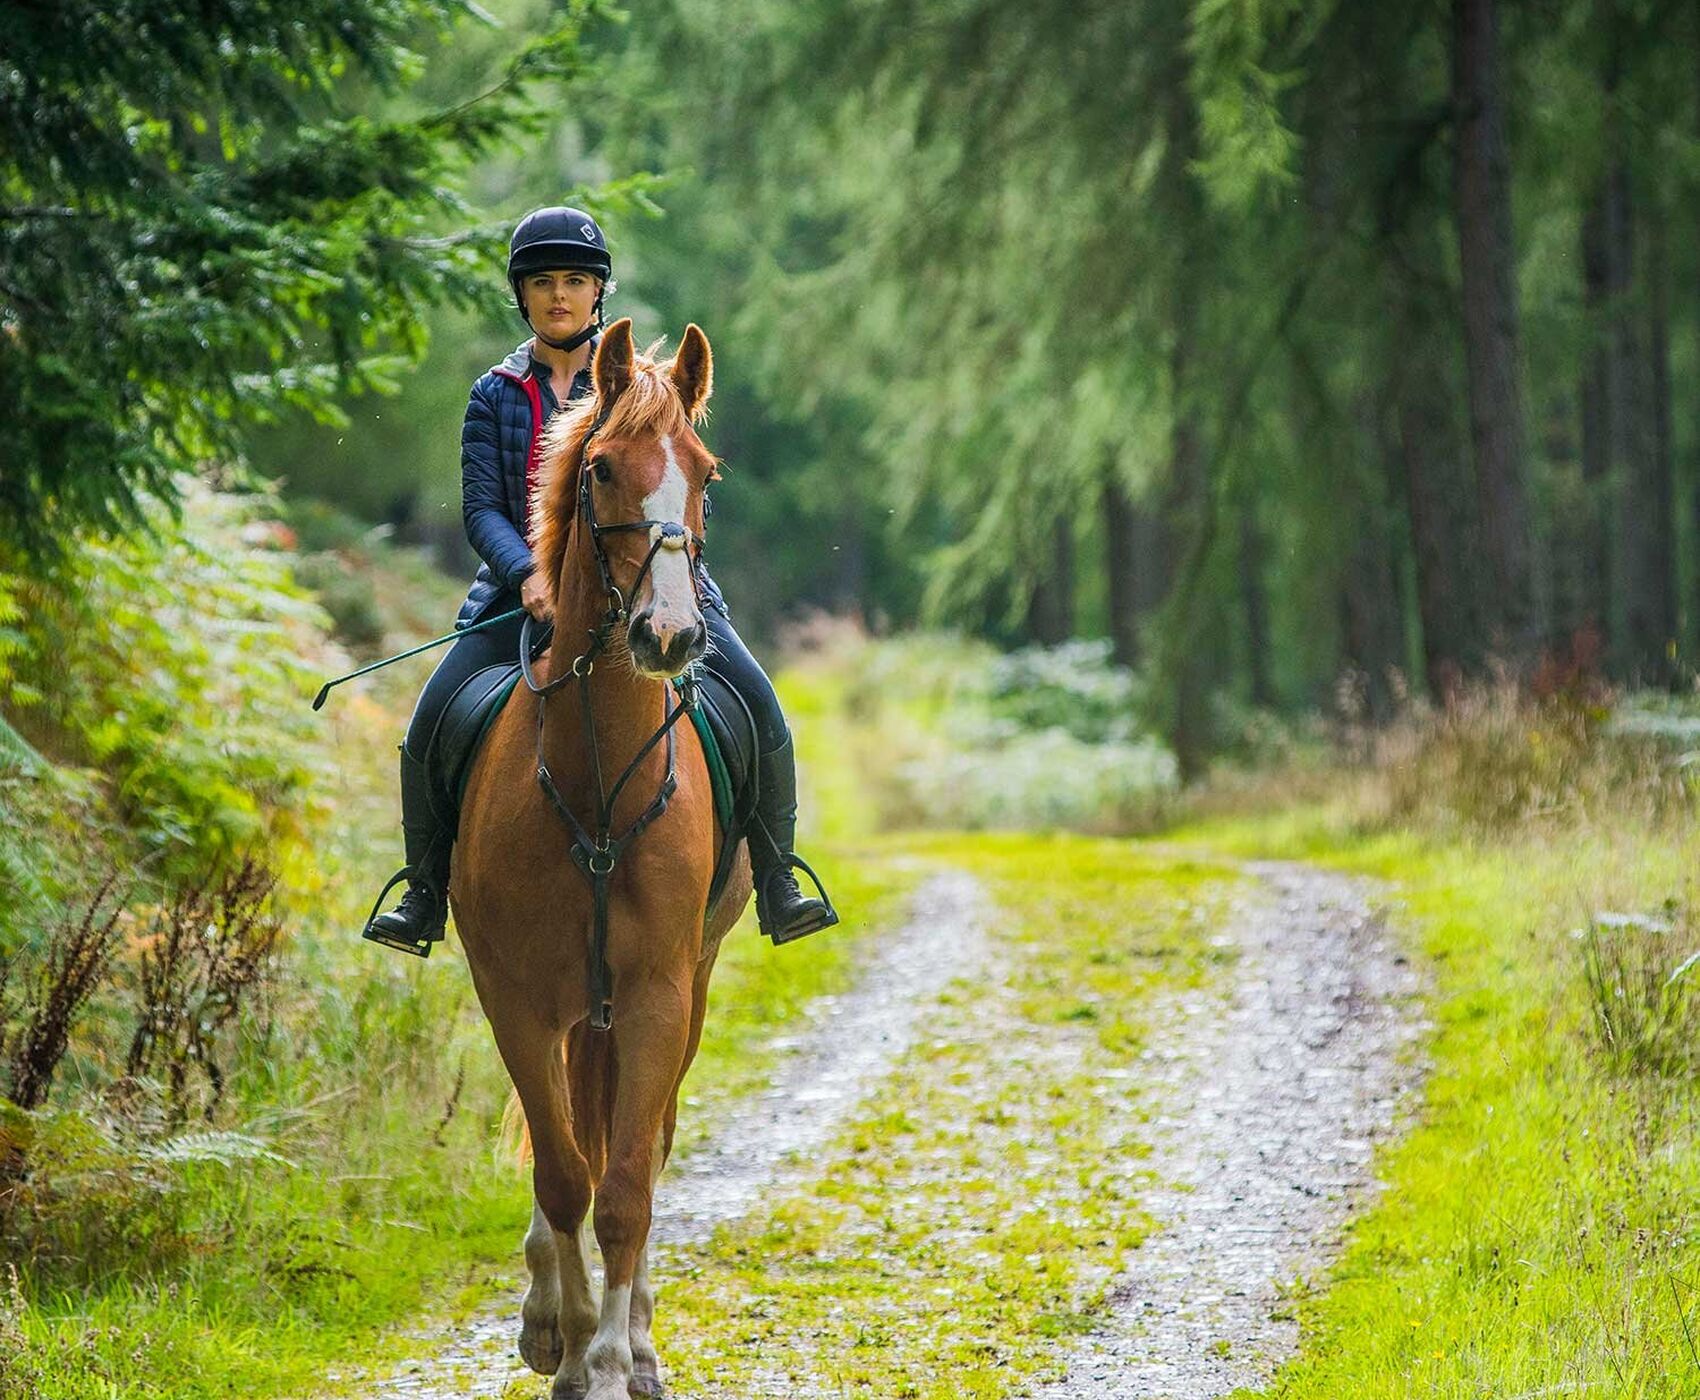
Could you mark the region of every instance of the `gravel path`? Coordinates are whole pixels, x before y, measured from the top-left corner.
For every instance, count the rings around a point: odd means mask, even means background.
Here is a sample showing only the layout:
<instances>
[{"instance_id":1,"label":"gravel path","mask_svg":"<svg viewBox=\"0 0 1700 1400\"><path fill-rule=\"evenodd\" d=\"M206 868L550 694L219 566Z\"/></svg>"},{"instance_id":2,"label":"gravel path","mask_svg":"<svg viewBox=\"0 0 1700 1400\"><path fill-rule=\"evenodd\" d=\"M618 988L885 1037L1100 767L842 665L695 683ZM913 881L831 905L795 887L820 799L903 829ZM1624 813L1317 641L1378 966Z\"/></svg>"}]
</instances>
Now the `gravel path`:
<instances>
[{"instance_id":1,"label":"gravel path","mask_svg":"<svg viewBox=\"0 0 1700 1400\"><path fill-rule=\"evenodd\" d=\"M1035 1393L1040 1400L1204 1400L1263 1383L1297 1343L1296 1326L1281 1303L1284 1285L1321 1274L1335 1255L1346 1218L1370 1198L1373 1144L1393 1129L1399 1100L1418 1075L1408 1051L1419 1026L1413 1011L1420 986L1357 881L1297 865L1253 864L1254 883L1218 939L1236 955L1222 986L1175 996L1130 1083L1156 1113L1142 1131L1154 1146L1149 1165L1162 1182L1145 1199L1158 1224L1114 1289L1102 1327L1069 1357L1066 1378ZM915 1040L926 1012L961 970L989 965L984 894L972 876L947 871L922 883L904 926L883 938L848 994L822 1000L780 1044L788 1052L767 1090L719 1124L712 1140L668 1169L658 1191L654 1233L660 1243L684 1246L752 1209L830 1139ZM445 1333L432 1355L383 1380L359 1378L360 1394L394 1400L452 1400L541 1391L513 1353L519 1303L515 1295Z\"/></svg>"},{"instance_id":2,"label":"gravel path","mask_svg":"<svg viewBox=\"0 0 1700 1400\"><path fill-rule=\"evenodd\" d=\"M911 898L907 923L884 936L847 994L819 999L796 1029L777 1043L787 1053L766 1090L722 1121L711 1141L668 1167L658 1188L651 1236L659 1243L677 1245L705 1239L719 1223L743 1215L800 1160L829 1140L915 1039L925 1013L963 969L983 966L985 903L980 884L966 873L947 870L924 881ZM516 1349L521 1284L511 1297L449 1330L431 1329L443 1342L432 1354L385 1378L358 1377L359 1393L380 1400L466 1400L500 1396L515 1382L524 1382L530 1395L546 1385L519 1362ZM516 1221L514 1242L516 1267L524 1221Z\"/></svg>"},{"instance_id":3,"label":"gravel path","mask_svg":"<svg viewBox=\"0 0 1700 1400\"><path fill-rule=\"evenodd\" d=\"M1204 992L1179 999L1169 1034L1154 1034L1144 1085L1157 1081L1151 1165L1164 1184L1146 1200L1160 1227L1135 1253L1101 1328L1071 1359L1066 1379L1037 1392L1045 1400L1202 1400L1261 1385L1297 1343L1297 1327L1280 1301L1283 1284L1318 1276L1335 1256L1344 1222L1373 1192L1373 1144L1394 1127L1398 1100L1417 1078L1408 1050L1419 1027L1413 1012L1420 985L1355 880L1296 865L1254 864L1247 869L1260 883L1238 909L1225 938L1238 955L1227 994Z\"/></svg>"}]
</instances>

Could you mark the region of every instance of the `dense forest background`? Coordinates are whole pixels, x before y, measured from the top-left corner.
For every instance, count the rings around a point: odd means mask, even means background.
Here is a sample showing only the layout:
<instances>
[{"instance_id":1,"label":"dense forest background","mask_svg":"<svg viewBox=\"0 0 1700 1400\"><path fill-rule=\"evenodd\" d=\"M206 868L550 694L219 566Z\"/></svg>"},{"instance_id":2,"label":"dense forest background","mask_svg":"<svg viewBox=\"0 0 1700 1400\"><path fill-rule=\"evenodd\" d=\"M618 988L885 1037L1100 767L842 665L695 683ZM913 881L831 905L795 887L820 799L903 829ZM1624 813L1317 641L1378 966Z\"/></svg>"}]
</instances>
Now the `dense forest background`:
<instances>
[{"instance_id":1,"label":"dense forest background","mask_svg":"<svg viewBox=\"0 0 1700 1400\"><path fill-rule=\"evenodd\" d=\"M714 447L731 462L710 556L748 631L767 637L812 606L856 612L881 627L947 622L1004 643L1101 636L1149 678L1150 719L1192 769L1231 735L1241 708L1352 704L1380 714L1411 689L1435 694L1499 661L1524 675L1596 670L1639 685L1683 684L1700 634L1700 426L1682 390L1700 368L1700 6L1647 0L1370 4L1355 0L1164 0L1127 4L662 2L560 9L515 1L493 25L420 46L423 76L376 67L325 93L338 162L275 156L262 100L235 142L228 84L183 90L189 116L155 135L201 189L254 160L271 183L241 176L243 247L224 223L181 252L230 277L358 275L252 308L267 324L220 340L218 320L163 322L122 297L93 317L136 322L136 359L250 371L216 403L111 379L141 441L91 472L35 464L86 445L36 385L8 442L9 505L23 521L105 519L114 479L170 492L162 463L210 455L182 424L238 422L263 400L272 428L211 435L271 476L436 545L459 567L457 428L468 381L522 336L495 265L502 228L535 204L578 197L607 219L622 287L612 305L658 336L699 320L719 350ZM32 167L41 134L8 143L30 195L12 200L0 257L72 270L73 210L132 173L72 123L45 182L79 185L48 200ZM62 378L81 407L102 395L102 352L68 355ZM12 345L37 333L32 283L7 276ZM339 237L289 242L335 195L353 211ZM449 33L454 7L422 7L388 23ZM460 169L460 193L446 197L430 161Z\"/></svg>"},{"instance_id":2,"label":"dense forest background","mask_svg":"<svg viewBox=\"0 0 1700 1400\"><path fill-rule=\"evenodd\" d=\"M1680 388L1696 371L1696 136L1700 134L1700 7L1662 5L1250 3L871 5L677 5L633 28L613 89L657 95L605 139L623 158L696 172L668 220L634 230L664 320L694 313L721 331L750 455L783 486L784 511L816 523L814 595L1034 641L1108 635L1120 660L1150 668L1183 761L1221 739L1209 695L1283 708L1323 702L1343 675L1379 711L1402 684L1437 692L1498 656L1517 668L1576 654L1642 684L1676 680L1692 647L1699 434Z\"/></svg>"}]
</instances>

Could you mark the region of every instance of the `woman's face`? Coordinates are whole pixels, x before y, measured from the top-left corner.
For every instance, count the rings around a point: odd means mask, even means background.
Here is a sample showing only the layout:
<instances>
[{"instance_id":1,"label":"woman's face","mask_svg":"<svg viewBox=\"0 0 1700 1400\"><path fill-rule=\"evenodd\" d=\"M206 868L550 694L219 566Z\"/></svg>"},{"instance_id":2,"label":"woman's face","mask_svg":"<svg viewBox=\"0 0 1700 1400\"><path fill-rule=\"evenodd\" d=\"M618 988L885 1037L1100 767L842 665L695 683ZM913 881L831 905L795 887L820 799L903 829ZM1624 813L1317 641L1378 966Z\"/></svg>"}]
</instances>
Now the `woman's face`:
<instances>
[{"instance_id":1,"label":"woman's face","mask_svg":"<svg viewBox=\"0 0 1700 1400\"><path fill-rule=\"evenodd\" d=\"M589 324L601 280L589 272L574 270L559 270L528 274L520 281L526 309L531 326L552 340L564 340Z\"/></svg>"}]
</instances>

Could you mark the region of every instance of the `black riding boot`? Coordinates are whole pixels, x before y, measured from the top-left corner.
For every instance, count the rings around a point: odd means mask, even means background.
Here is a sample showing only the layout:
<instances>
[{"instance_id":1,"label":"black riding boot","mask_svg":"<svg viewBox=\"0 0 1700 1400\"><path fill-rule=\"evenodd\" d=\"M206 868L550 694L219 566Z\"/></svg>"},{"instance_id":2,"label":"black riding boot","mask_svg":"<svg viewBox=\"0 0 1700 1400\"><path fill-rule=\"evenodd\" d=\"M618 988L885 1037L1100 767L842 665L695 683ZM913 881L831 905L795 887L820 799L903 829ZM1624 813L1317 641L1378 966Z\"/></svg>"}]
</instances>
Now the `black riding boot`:
<instances>
[{"instance_id":1,"label":"black riding boot","mask_svg":"<svg viewBox=\"0 0 1700 1400\"><path fill-rule=\"evenodd\" d=\"M412 757L404 744L400 751L400 781L406 865L380 894L379 904L394 885L405 878L410 885L395 909L370 919L362 937L422 957L428 957L432 943L443 940L447 908L447 885L454 834L441 820L433 801L425 763Z\"/></svg>"},{"instance_id":2,"label":"black riding boot","mask_svg":"<svg viewBox=\"0 0 1700 1400\"><path fill-rule=\"evenodd\" d=\"M788 735L782 746L759 756L759 796L749 834L749 845L761 932L778 945L837 924L838 916L814 872L793 851L796 820L796 776L792 741ZM801 867L821 891L822 898L809 897L800 890L794 871Z\"/></svg>"}]
</instances>

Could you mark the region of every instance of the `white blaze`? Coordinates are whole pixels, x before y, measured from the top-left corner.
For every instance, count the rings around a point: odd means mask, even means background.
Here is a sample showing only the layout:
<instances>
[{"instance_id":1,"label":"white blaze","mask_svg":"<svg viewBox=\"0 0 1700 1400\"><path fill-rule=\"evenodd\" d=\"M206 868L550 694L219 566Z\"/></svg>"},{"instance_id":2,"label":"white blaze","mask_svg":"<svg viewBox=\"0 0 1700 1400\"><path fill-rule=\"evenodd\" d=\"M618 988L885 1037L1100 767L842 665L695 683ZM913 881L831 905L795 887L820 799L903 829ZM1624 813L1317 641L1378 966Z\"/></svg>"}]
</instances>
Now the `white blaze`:
<instances>
[{"instance_id":1,"label":"white blaze","mask_svg":"<svg viewBox=\"0 0 1700 1400\"><path fill-rule=\"evenodd\" d=\"M676 633L696 626L699 617L690 568L688 549L661 548L655 552L649 576L653 607L651 624L663 645ZM661 483L644 499L644 519L683 524L689 485L676 457L672 440L669 434L660 438L667 465Z\"/></svg>"}]
</instances>

